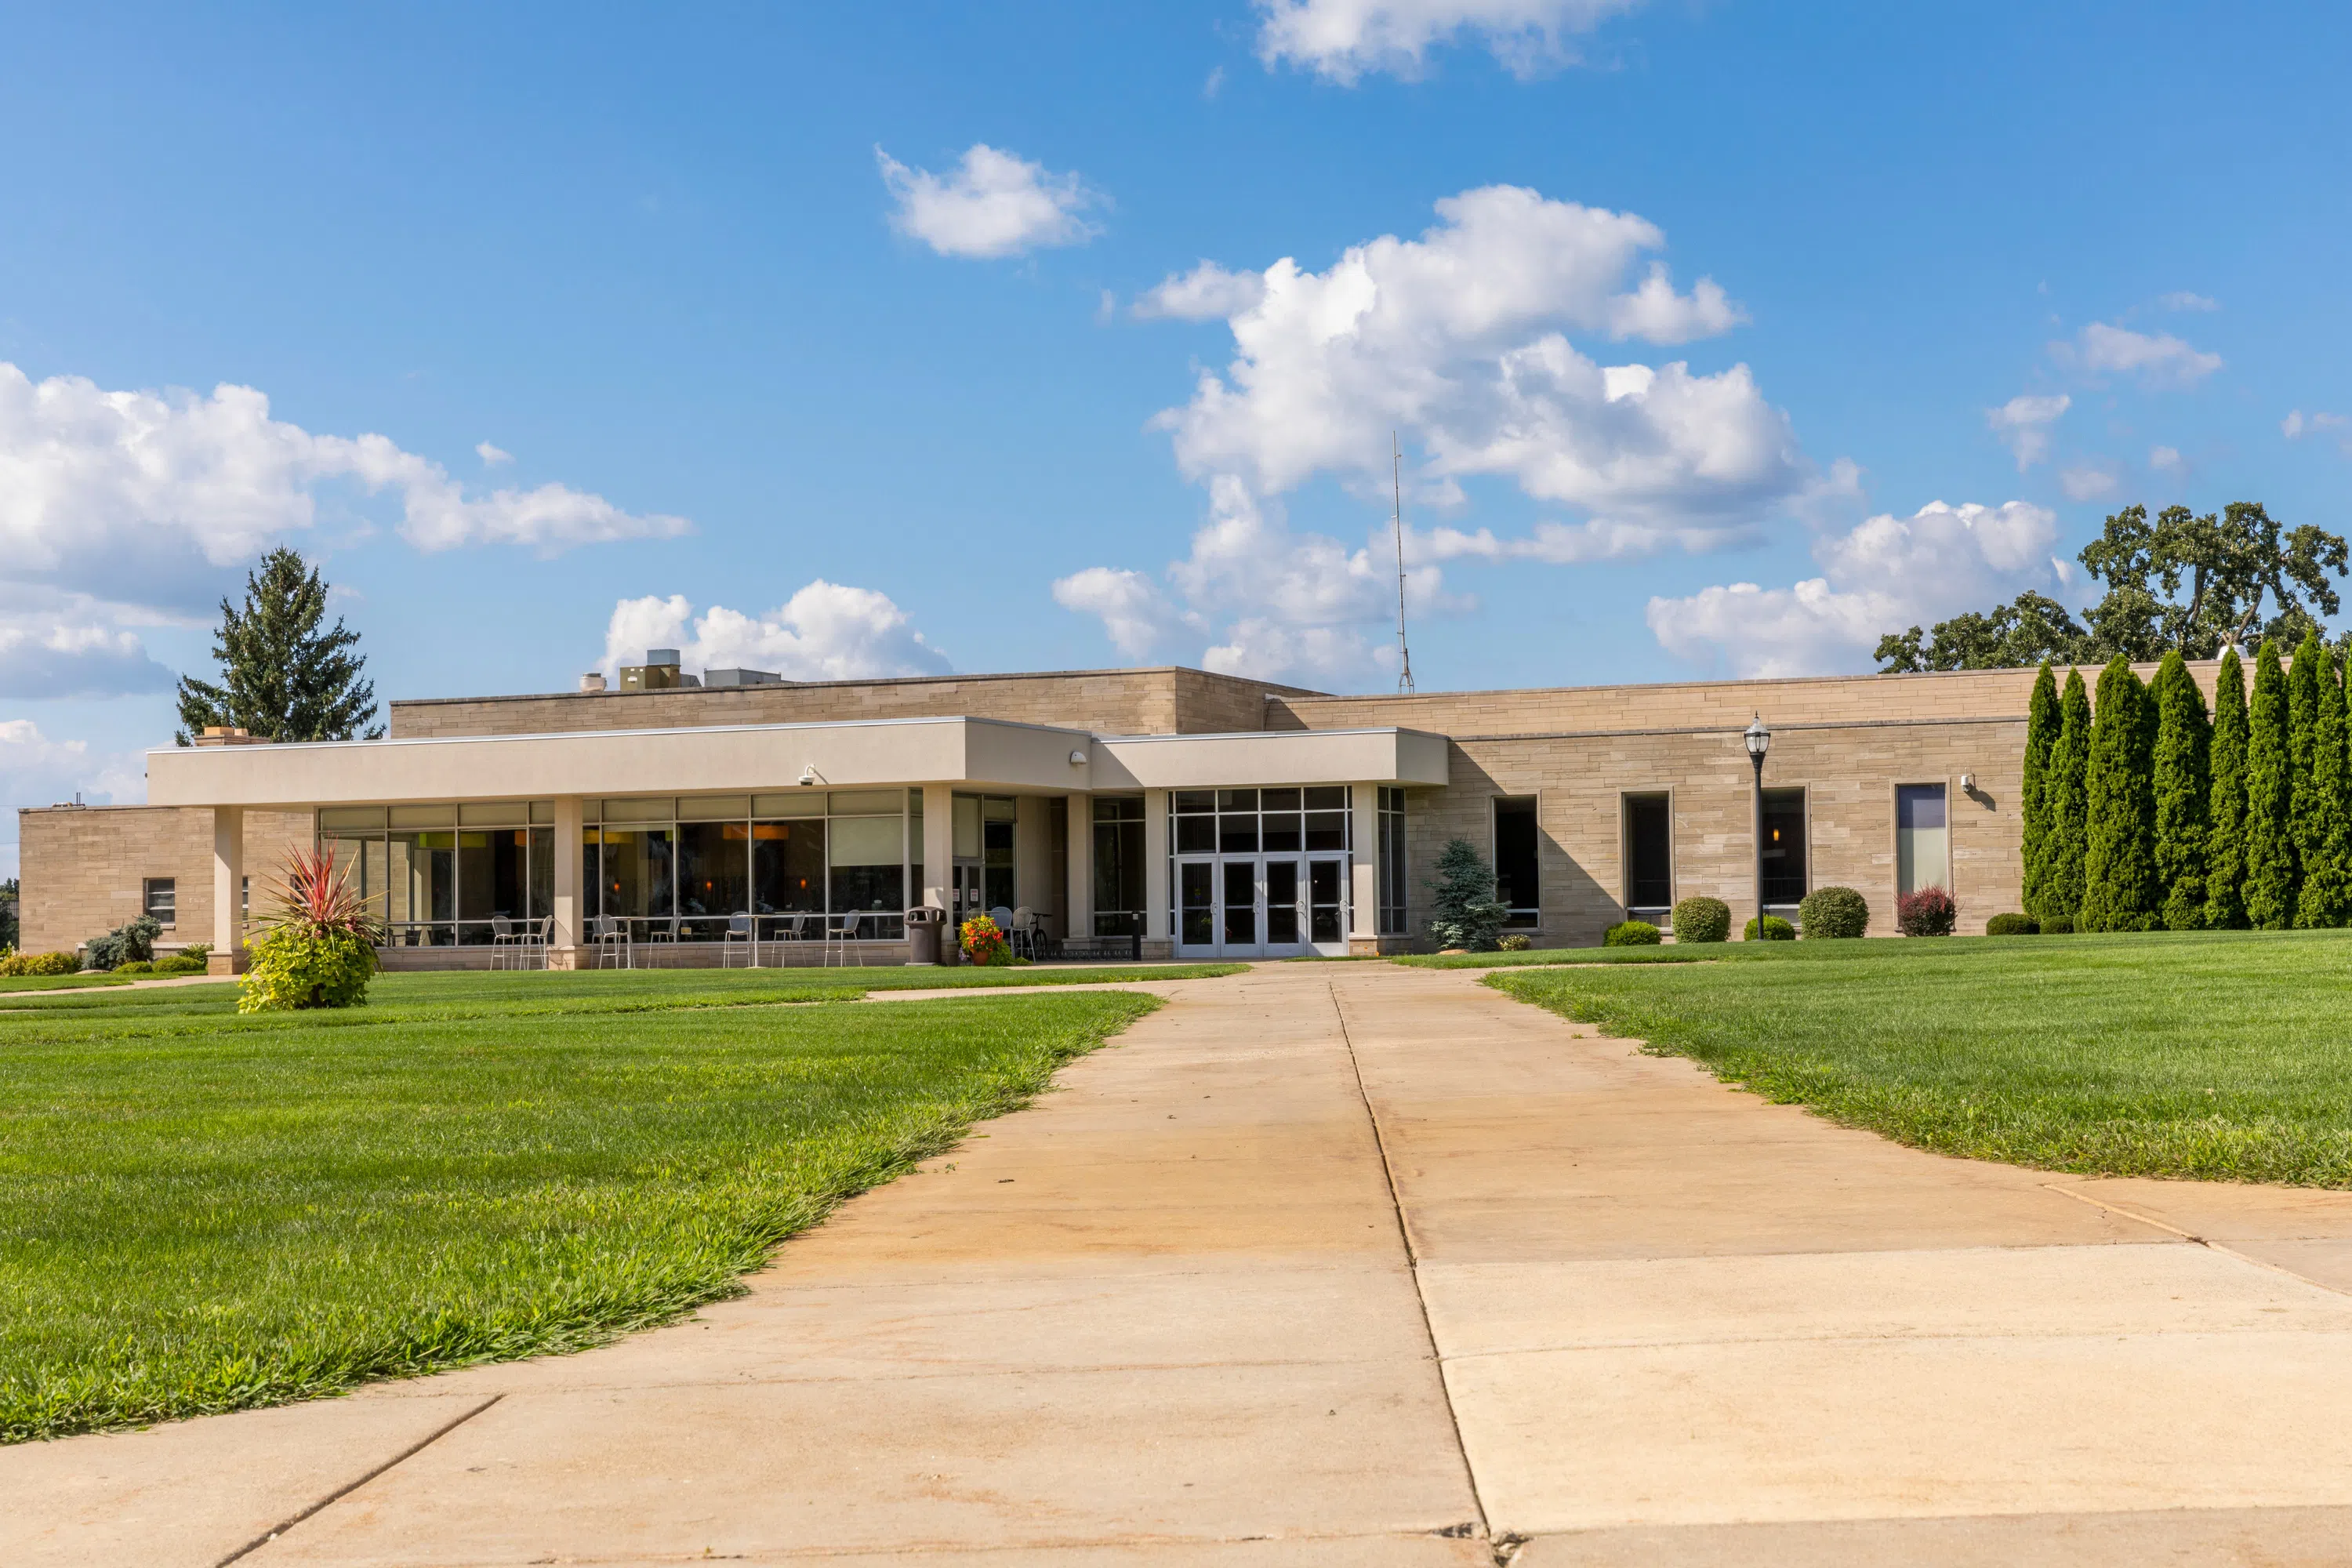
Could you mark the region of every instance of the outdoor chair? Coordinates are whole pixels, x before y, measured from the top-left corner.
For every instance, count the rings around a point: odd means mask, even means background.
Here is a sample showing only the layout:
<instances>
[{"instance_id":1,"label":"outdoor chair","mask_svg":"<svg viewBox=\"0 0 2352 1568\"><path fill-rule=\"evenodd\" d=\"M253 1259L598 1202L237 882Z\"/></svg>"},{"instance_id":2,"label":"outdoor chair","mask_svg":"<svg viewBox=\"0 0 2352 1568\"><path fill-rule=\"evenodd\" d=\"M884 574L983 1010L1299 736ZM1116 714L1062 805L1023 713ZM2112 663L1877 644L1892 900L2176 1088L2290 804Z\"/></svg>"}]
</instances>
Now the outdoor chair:
<instances>
[{"instance_id":1,"label":"outdoor chair","mask_svg":"<svg viewBox=\"0 0 2352 1568\"><path fill-rule=\"evenodd\" d=\"M863 967L867 960L858 937L866 916L862 911L833 916L824 925L824 936L827 945L825 963L830 966L837 955L842 965L846 966L854 945L859 965Z\"/></svg>"},{"instance_id":2,"label":"outdoor chair","mask_svg":"<svg viewBox=\"0 0 2352 1568\"><path fill-rule=\"evenodd\" d=\"M1034 910L1025 905L1013 910L1006 937L1015 956L1034 960L1037 956L1037 918Z\"/></svg>"},{"instance_id":3,"label":"outdoor chair","mask_svg":"<svg viewBox=\"0 0 2352 1568\"><path fill-rule=\"evenodd\" d=\"M739 951L747 953L750 967L758 968L758 946L754 919L748 914L730 917L721 938L721 968L734 967L733 955Z\"/></svg>"},{"instance_id":4,"label":"outdoor chair","mask_svg":"<svg viewBox=\"0 0 2352 1568\"><path fill-rule=\"evenodd\" d=\"M514 921L505 915L495 915L491 920L492 933L490 967L494 970L509 967L520 968L521 948L528 941L528 932L518 930Z\"/></svg>"},{"instance_id":5,"label":"outdoor chair","mask_svg":"<svg viewBox=\"0 0 2352 1568\"><path fill-rule=\"evenodd\" d=\"M627 922L619 916L598 916L594 922L593 944L597 952L597 968L604 968L608 956L615 961L618 967L634 968L633 946Z\"/></svg>"}]
</instances>

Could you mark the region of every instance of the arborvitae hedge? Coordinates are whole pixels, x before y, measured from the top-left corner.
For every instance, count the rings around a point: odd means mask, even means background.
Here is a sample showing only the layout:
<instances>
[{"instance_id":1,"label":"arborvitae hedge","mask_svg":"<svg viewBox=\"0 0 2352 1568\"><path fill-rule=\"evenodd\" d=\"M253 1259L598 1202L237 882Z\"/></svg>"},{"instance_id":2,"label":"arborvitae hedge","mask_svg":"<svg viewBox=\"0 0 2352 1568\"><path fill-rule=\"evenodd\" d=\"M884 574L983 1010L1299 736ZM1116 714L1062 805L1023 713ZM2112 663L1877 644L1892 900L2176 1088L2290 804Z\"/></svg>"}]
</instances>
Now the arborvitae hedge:
<instances>
[{"instance_id":1,"label":"arborvitae hedge","mask_svg":"<svg viewBox=\"0 0 2352 1568\"><path fill-rule=\"evenodd\" d=\"M2046 901L2047 858L2050 820L2049 761L2062 721L2058 689L2050 663L2045 660L2041 666L2030 700L2021 795L2022 823L2022 900L2025 910L2039 910Z\"/></svg>"},{"instance_id":2,"label":"arborvitae hedge","mask_svg":"<svg viewBox=\"0 0 2352 1568\"><path fill-rule=\"evenodd\" d=\"M2310 772L2298 774L2295 784L2298 822L2308 837L2302 852L2303 873L2295 924L2307 929L2341 928L2352 916L2352 763L2347 763L2346 696L2331 656L2314 635L2305 641L2315 665L2316 710L2312 740ZM2306 655L2299 649L2298 667Z\"/></svg>"},{"instance_id":3,"label":"arborvitae hedge","mask_svg":"<svg viewBox=\"0 0 2352 1568\"><path fill-rule=\"evenodd\" d=\"M2322 830L2318 821L2318 796L2307 783L2312 779L2318 714L2319 673L2326 661L2322 646L2314 629L2294 651L2287 673L2288 715L2290 747L2289 779L2290 818L2298 870L2318 858Z\"/></svg>"},{"instance_id":4,"label":"arborvitae hedge","mask_svg":"<svg viewBox=\"0 0 2352 1568\"><path fill-rule=\"evenodd\" d=\"M2044 906L2029 910L2039 918L2060 914L2072 917L2080 906L2084 889L2084 864L2086 803L2085 790L2092 723L2089 697L2079 671L2070 670L2061 700L2061 726L2050 757L2048 788L2050 817L2044 856Z\"/></svg>"},{"instance_id":5,"label":"arborvitae hedge","mask_svg":"<svg viewBox=\"0 0 2352 1568\"><path fill-rule=\"evenodd\" d=\"M2155 799L2149 755L2152 739L2147 689L2120 654L2101 672L2087 768L2084 890L2077 924L2085 931L2136 931L2156 924L2160 900L2155 856Z\"/></svg>"},{"instance_id":6,"label":"arborvitae hedge","mask_svg":"<svg viewBox=\"0 0 2352 1568\"><path fill-rule=\"evenodd\" d=\"M2251 702L2247 742L2244 898L2247 920L2255 929L2284 930L2292 924L2297 906L2298 879L2292 816L2292 735L2287 682L2275 643L2265 641L2259 653Z\"/></svg>"},{"instance_id":7,"label":"arborvitae hedge","mask_svg":"<svg viewBox=\"0 0 2352 1568\"><path fill-rule=\"evenodd\" d=\"M2195 930L2203 926L2208 892L2206 872L2209 826L2210 731L2204 700L2179 652L2166 653L2150 689L2158 722L2152 766L2155 800L2155 860L2159 887L2161 925L2169 930Z\"/></svg>"},{"instance_id":8,"label":"arborvitae hedge","mask_svg":"<svg viewBox=\"0 0 2352 1568\"><path fill-rule=\"evenodd\" d=\"M2247 802L2245 775L2249 720L2242 666L2235 649L2225 652L2219 669L2210 757L2211 782L2206 875L2207 895L2204 922L2209 929L2242 929L2248 924L2243 897L2245 823Z\"/></svg>"}]
</instances>

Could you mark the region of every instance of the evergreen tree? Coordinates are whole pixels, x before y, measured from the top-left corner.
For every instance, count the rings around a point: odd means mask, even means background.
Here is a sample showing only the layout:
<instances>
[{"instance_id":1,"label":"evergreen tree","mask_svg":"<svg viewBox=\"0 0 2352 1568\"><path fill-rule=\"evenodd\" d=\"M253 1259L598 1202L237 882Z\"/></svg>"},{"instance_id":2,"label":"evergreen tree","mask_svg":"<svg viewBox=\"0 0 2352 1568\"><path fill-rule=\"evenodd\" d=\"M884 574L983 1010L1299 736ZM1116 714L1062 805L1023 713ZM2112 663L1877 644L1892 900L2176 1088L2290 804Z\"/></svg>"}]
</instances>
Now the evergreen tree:
<instances>
[{"instance_id":1,"label":"evergreen tree","mask_svg":"<svg viewBox=\"0 0 2352 1568\"><path fill-rule=\"evenodd\" d=\"M2291 925L2297 907L2298 876L2292 817L2292 742L2288 690L2275 642L2264 642L2258 657L2250 707L2246 768L2247 801L2244 837L2244 902L2248 922L2257 930L2284 930Z\"/></svg>"},{"instance_id":2,"label":"evergreen tree","mask_svg":"<svg viewBox=\"0 0 2352 1568\"><path fill-rule=\"evenodd\" d=\"M2086 777L2086 838L2084 894L2077 927L2086 931L2137 931L2155 925L2161 900L2155 855L2155 803L2149 753L2153 734L2148 720L2148 689L2119 654L2100 675Z\"/></svg>"},{"instance_id":3,"label":"evergreen tree","mask_svg":"<svg viewBox=\"0 0 2352 1568\"><path fill-rule=\"evenodd\" d=\"M2044 908L2034 913L2074 915L2081 906L2084 889L2086 814L2085 786L2093 718L2087 691L2079 671L2071 669L2061 698L2061 726L2050 757L2048 790L2050 819L2044 861Z\"/></svg>"},{"instance_id":4,"label":"evergreen tree","mask_svg":"<svg viewBox=\"0 0 2352 1568\"><path fill-rule=\"evenodd\" d=\"M1438 858L1432 885L1433 917L1428 929L1442 949L1461 948L1475 952L1493 951L1510 910L1496 898L1496 876L1483 854L1467 838L1456 837L1446 842Z\"/></svg>"},{"instance_id":5,"label":"evergreen tree","mask_svg":"<svg viewBox=\"0 0 2352 1568\"><path fill-rule=\"evenodd\" d=\"M381 727L368 728L377 710L373 684L362 678L364 658L354 651L359 638L338 619L331 630L321 630L329 588L298 552L282 546L271 551L249 577L244 610L222 601L223 620L213 652L223 675L219 685L183 676L179 688L180 744L186 745L207 726L237 726L258 737L283 742L308 742L382 736Z\"/></svg>"},{"instance_id":6,"label":"evergreen tree","mask_svg":"<svg viewBox=\"0 0 2352 1568\"><path fill-rule=\"evenodd\" d=\"M2155 800L2155 852L2162 927L2171 930L2200 930L2205 919L2210 795L2210 725L2203 698L2178 650L2165 654L2150 690L2158 724L2152 763Z\"/></svg>"},{"instance_id":7,"label":"evergreen tree","mask_svg":"<svg viewBox=\"0 0 2352 1568\"><path fill-rule=\"evenodd\" d=\"M2247 923L2243 888L2245 868L2246 768L2249 720L2242 665L2235 649L2225 652L2218 674L2210 758L2211 788L2208 811L2209 831L2206 867L2207 899L2203 923L2209 929L2243 929Z\"/></svg>"},{"instance_id":8,"label":"evergreen tree","mask_svg":"<svg viewBox=\"0 0 2352 1568\"><path fill-rule=\"evenodd\" d=\"M2295 785L2298 823L2309 837L2302 852L2303 879L2299 892L2295 924L2307 930L2343 927L2352 917L2352 758L2347 758L2346 693L2330 652L2318 645L2315 634L2306 639L2315 670L2315 714L2309 773L2297 778ZM2296 664L2301 665L2305 655L2299 650Z\"/></svg>"},{"instance_id":9,"label":"evergreen tree","mask_svg":"<svg viewBox=\"0 0 2352 1568\"><path fill-rule=\"evenodd\" d=\"M2050 823L2049 763L2061 722L2058 689L2049 662L2042 662L2030 698L2021 794L2023 831L2021 850L2023 910L2038 914L2046 902L2046 863Z\"/></svg>"},{"instance_id":10,"label":"evergreen tree","mask_svg":"<svg viewBox=\"0 0 2352 1568\"><path fill-rule=\"evenodd\" d=\"M2321 672L2326 661L2315 629L2306 633L2296 647L2286 675L2289 734L2289 793L2293 837L2299 868L2315 859L2319 851L2318 797L2310 784L2314 774Z\"/></svg>"}]
</instances>

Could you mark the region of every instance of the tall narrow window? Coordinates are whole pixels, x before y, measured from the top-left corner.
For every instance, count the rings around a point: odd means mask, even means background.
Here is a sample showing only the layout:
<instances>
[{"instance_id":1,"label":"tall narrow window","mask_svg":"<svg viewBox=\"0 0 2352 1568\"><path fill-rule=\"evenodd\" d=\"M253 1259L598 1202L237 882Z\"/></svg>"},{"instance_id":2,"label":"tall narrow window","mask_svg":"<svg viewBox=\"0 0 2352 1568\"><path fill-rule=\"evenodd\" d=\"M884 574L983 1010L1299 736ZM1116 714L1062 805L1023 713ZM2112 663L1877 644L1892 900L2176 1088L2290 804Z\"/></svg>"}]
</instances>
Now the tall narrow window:
<instances>
[{"instance_id":1,"label":"tall narrow window","mask_svg":"<svg viewBox=\"0 0 2352 1568\"><path fill-rule=\"evenodd\" d=\"M1540 920L1539 862L1536 797L1496 797L1493 803L1495 862L1497 879L1497 898L1510 911L1506 923L1513 927L1535 927Z\"/></svg>"},{"instance_id":2,"label":"tall narrow window","mask_svg":"<svg viewBox=\"0 0 2352 1568\"><path fill-rule=\"evenodd\" d=\"M1666 912L1673 903L1673 877L1670 797L1664 794L1628 795L1624 798L1625 885L1623 904L1629 915L1644 918Z\"/></svg>"},{"instance_id":3,"label":"tall narrow window","mask_svg":"<svg viewBox=\"0 0 2352 1568\"><path fill-rule=\"evenodd\" d=\"M1379 931L1382 934L1403 934L1408 929L1408 893L1405 828L1405 792L1401 788L1381 786L1378 795L1379 828L1378 862Z\"/></svg>"},{"instance_id":4,"label":"tall narrow window","mask_svg":"<svg viewBox=\"0 0 2352 1568\"><path fill-rule=\"evenodd\" d=\"M1896 797L1897 893L1904 896L1929 886L1948 886L1948 837L1945 784L1897 785Z\"/></svg>"},{"instance_id":5,"label":"tall narrow window","mask_svg":"<svg viewBox=\"0 0 2352 1568\"><path fill-rule=\"evenodd\" d=\"M1763 897L1767 906L1793 906L1801 902L1807 893L1806 797L1803 788L1786 788L1763 791L1762 838Z\"/></svg>"},{"instance_id":6,"label":"tall narrow window","mask_svg":"<svg viewBox=\"0 0 2352 1568\"><path fill-rule=\"evenodd\" d=\"M1096 797L1093 802L1094 864L1093 935L1101 936L1141 935L1145 930L1146 904L1144 802L1136 797Z\"/></svg>"}]
</instances>

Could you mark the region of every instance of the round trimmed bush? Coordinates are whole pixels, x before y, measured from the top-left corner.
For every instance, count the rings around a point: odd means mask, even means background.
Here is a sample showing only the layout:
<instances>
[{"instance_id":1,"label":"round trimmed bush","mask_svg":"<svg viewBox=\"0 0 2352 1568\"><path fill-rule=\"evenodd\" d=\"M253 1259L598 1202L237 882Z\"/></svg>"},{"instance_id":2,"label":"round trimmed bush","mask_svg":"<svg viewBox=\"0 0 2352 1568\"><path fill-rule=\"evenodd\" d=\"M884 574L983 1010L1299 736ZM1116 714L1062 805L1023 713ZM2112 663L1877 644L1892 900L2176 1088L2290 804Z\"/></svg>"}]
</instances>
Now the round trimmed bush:
<instances>
[{"instance_id":1,"label":"round trimmed bush","mask_svg":"<svg viewBox=\"0 0 2352 1568\"><path fill-rule=\"evenodd\" d=\"M2069 913L2055 913L2040 918L2038 923L2039 934L2073 934L2075 930L2074 919Z\"/></svg>"},{"instance_id":2,"label":"round trimmed bush","mask_svg":"<svg viewBox=\"0 0 2352 1568\"><path fill-rule=\"evenodd\" d=\"M1930 886L1897 899L1897 923L1902 934L1907 937L1948 936L1954 932L1958 909L1949 892L1940 887Z\"/></svg>"},{"instance_id":3,"label":"round trimmed bush","mask_svg":"<svg viewBox=\"0 0 2352 1568\"><path fill-rule=\"evenodd\" d=\"M1992 936L2032 935L2040 933L2040 923L2030 915L2011 912L1994 915L1986 923L1986 935Z\"/></svg>"},{"instance_id":4,"label":"round trimmed bush","mask_svg":"<svg viewBox=\"0 0 2352 1568\"><path fill-rule=\"evenodd\" d=\"M1602 945L1615 947L1656 945L1662 941L1658 927L1645 921L1628 920L1608 927Z\"/></svg>"},{"instance_id":5,"label":"round trimmed bush","mask_svg":"<svg viewBox=\"0 0 2352 1568\"><path fill-rule=\"evenodd\" d=\"M1497 950L1505 952L1524 952L1532 950L1533 944L1532 938L1523 932L1505 935L1496 942Z\"/></svg>"},{"instance_id":6,"label":"round trimmed bush","mask_svg":"<svg viewBox=\"0 0 2352 1568\"><path fill-rule=\"evenodd\" d=\"M1730 907L1723 900L1710 897L1696 896L1682 900L1674 906L1671 917L1672 931L1677 942L1722 942L1727 939L1731 917Z\"/></svg>"},{"instance_id":7,"label":"round trimmed bush","mask_svg":"<svg viewBox=\"0 0 2352 1568\"><path fill-rule=\"evenodd\" d=\"M1800 904L1799 920L1804 938L1859 939L1866 934L1870 917L1868 906L1862 894L1849 887L1832 885L1816 889L1806 896Z\"/></svg>"},{"instance_id":8,"label":"round trimmed bush","mask_svg":"<svg viewBox=\"0 0 2352 1568\"><path fill-rule=\"evenodd\" d=\"M1796 939L1796 929L1783 917L1768 915L1762 919L1760 938L1758 918L1750 917L1743 930L1743 941L1790 941Z\"/></svg>"}]
</instances>

